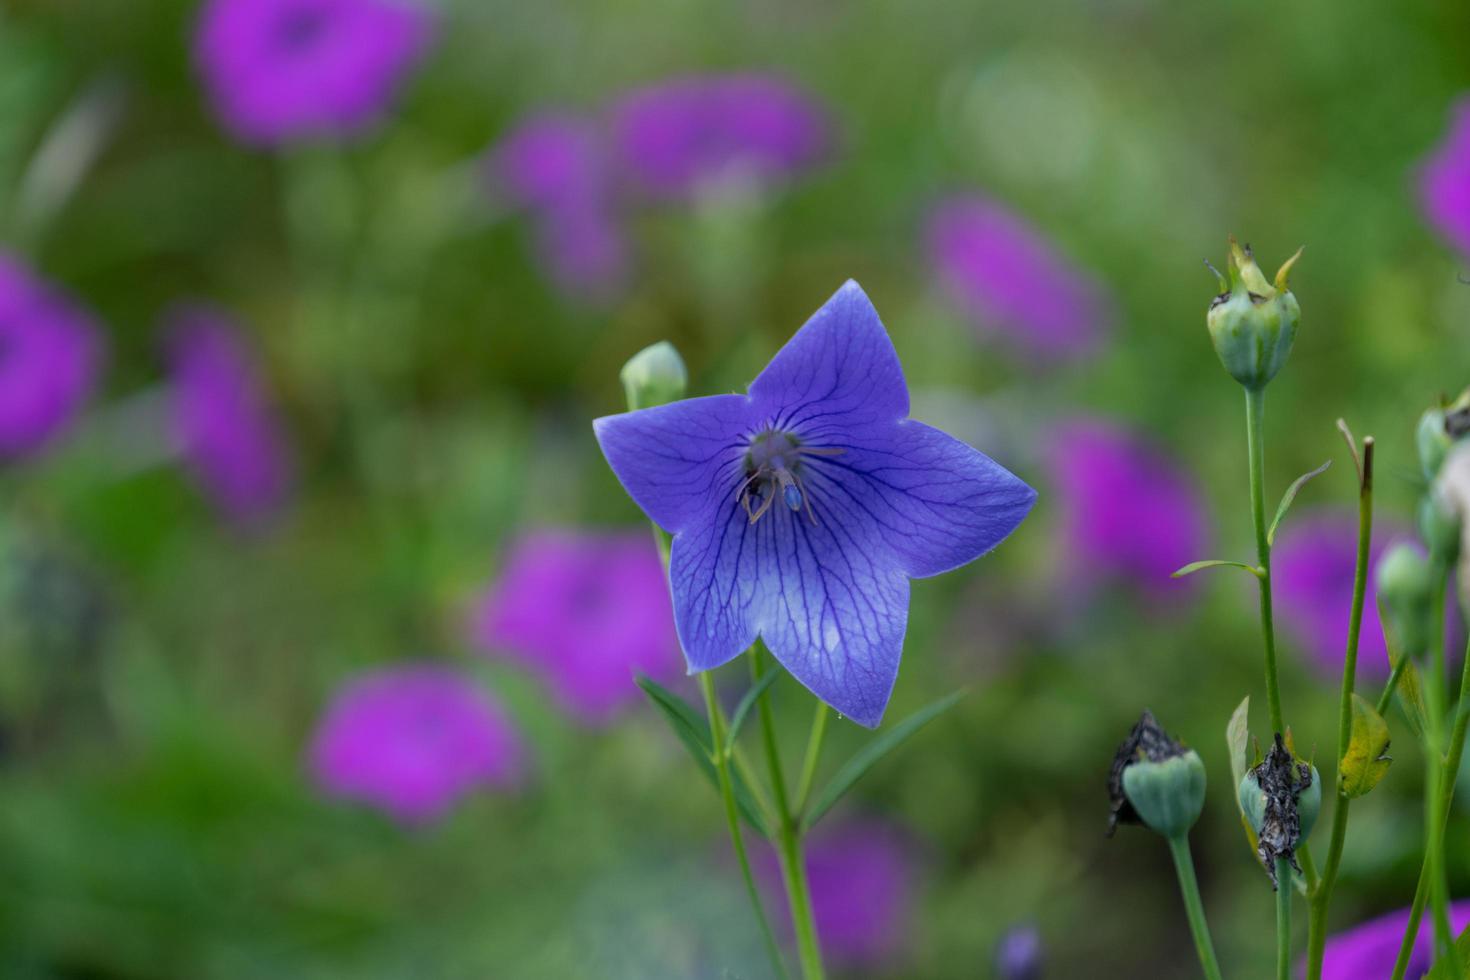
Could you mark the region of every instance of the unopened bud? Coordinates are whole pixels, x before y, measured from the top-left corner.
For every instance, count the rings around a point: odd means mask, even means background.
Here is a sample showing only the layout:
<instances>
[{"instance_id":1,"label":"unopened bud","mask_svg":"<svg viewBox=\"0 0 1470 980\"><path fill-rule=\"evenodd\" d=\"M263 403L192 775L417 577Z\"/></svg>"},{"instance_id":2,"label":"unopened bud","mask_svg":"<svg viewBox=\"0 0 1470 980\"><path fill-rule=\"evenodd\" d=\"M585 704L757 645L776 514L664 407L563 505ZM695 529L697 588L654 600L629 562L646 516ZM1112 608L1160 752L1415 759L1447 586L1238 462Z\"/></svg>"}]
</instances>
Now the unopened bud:
<instances>
[{"instance_id":1,"label":"unopened bud","mask_svg":"<svg viewBox=\"0 0 1470 980\"><path fill-rule=\"evenodd\" d=\"M1255 262L1248 246L1242 248L1232 236L1229 241L1228 278L1220 278L1221 292L1212 301L1207 314L1207 326L1215 349L1224 367L1238 383L1249 389L1262 389L1283 367L1292 349L1300 315L1299 303L1287 287L1289 272L1301 253L1300 248L1277 272L1274 283L1267 280Z\"/></svg>"},{"instance_id":2,"label":"unopened bud","mask_svg":"<svg viewBox=\"0 0 1470 980\"><path fill-rule=\"evenodd\" d=\"M635 354L622 368L620 376L625 389L629 409L634 410L666 404L683 398L687 388L687 372L683 361L674 346L666 341L661 341Z\"/></svg>"},{"instance_id":3,"label":"unopened bud","mask_svg":"<svg viewBox=\"0 0 1470 980\"><path fill-rule=\"evenodd\" d=\"M1392 547L1379 562L1375 571L1377 597L1386 626L1395 641L1399 655L1416 656L1428 649L1429 629L1432 618L1434 576L1428 561L1416 547L1406 542L1400 542Z\"/></svg>"}]
</instances>

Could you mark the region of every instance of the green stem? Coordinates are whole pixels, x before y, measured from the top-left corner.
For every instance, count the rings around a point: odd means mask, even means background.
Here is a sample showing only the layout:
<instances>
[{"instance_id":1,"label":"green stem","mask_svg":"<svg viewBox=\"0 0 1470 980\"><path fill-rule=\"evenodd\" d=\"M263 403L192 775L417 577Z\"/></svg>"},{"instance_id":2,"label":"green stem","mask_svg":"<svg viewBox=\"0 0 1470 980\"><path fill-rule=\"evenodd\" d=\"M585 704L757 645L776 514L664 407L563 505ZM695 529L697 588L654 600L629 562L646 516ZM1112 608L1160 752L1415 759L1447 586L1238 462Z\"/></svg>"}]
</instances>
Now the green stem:
<instances>
[{"instance_id":1,"label":"green stem","mask_svg":"<svg viewBox=\"0 0 1470 980\"><path fill-rule=\"evenodd\" d=\"M1187 916L1198 955L1206 980L1222 980L1220 968L1217 960L1205 915L1197 881L1187 834L1169 839L1170 850L1173 857Z\"/></svg>"},{"instance_id":2,"label":"green stem","mask_svg":"<svg viewBox=\"0 0 1470 980\"><path fill-rule=\"evenodd\" d=\"M1264 498L1264 422L1265 388L1247 388L1245 392L1247 412L1247 441L1252 515L1256 539L1259 575L1260 611L1264 639L1266 684L1268 707L1273 732L1285 732L1279 686L1272 605L1270 546L1267 535Z\"/></svg>"},{"instance_id":3,"label":"green stem","mask_svg":"<svg viewBox=\"0 0 1470 980\"><path fill-rule=\"evenodd\" d=\"M1378 714L1383 715L1387 713L1398 685L1408 663L1409 659L1407 655L1400 654L1392 669L1391 674L1375 707Z\"/></svg>"},{"instance_id":4,"label":"green stem","mask_svg":"<svg viewBox=\"0 0 1470 980\"><path fill-rule=\"evenodd\" d=\"M711 671L699 673L699 681L706 705L714 748L712 753L724 806L728 828L749 898L751 902L776 974L783 980L788 976L778 945L766 915L745 848L739 814L730 773L729 756L723 749L726 731L724 718L715 691Z\"/></svg>"},{"instance_id":5,"label":"green stem","mask_svg":"<svg viewBox=\"0 0 1470 980\"><path fill-rule=\"evenodd\" d=\"M1276 858L1276 880L1277 980L1291 980L1290 971L1290 929L1291 895L1293 888L1292 866L1287 858Z\"/></svg>"},{"instance_id":6,"label":"green stem","mask_svg":"<svg viewBox=\"0 0 1470 980\"><path fill-rule=\"evenodd\" d=\"M1340 694L1336 785L1337 791L1328 853L1320 881L1309 897L1308 945L1307 980L1320 980L1325 949L1327 913L1344 846L1351 801L1345 794L1342 761L1347 755L1351 737L1352 707L1371 541L1374 439L1366 437L1362 445L1357 548L1349 627Z\"/></svg>"},{"instance_id":7,"label":"green stem","mask_svg":"<svg viewBox=\"0 0 1470 980\"><path fill-rule=\"evenodd\" d=\"M824 702L818 701L813 720L806 753L797 792L794 814L798 819L805 814L816 771L822 745L831 711Z\"/></svg>"},{"instance_id":8,"label":"green stem","mask_svg":"<svg viewBox=\"0 0 1470 980\"><path fill-rule=\"evenodd\" d=\"M758 704L761 730L778 819L779 843L778 852L804 980L823 980L825 975L808 886L799 820L789 805L769 697L762 697ZM758 642L750 651L752 677L758 683L764 674L764 662L761 647Z\"/></svg>"},{"instance_id":9,"label":"green stem","mask_svg":"<svg viewBox=\"0 0 1470 980\"><path fill-rule=\"evenodd\" d=\"M1470 726L1470 646L1468 644L1462 666L1461 685L1454 726L1450 739L1444 768L1440 775L1440 793L1437 832L1442 837L1452 807L1454 790L1463 755L1467 731ZM1407 923L1392 976L1393 980L1403 980L1415 946L1423 912L1429 896L1431 875L1428 847L1426 851ZM1392 691L1392 679L1380 703L1387 700ZM1400 666L1408 660L1406 655L1400 659Z\"/></svg>"},{"instance_id":10,"label":"green stem","mask_svg":"<svg viewBox=\"0 0 1470 980\"><path fill-rule=\"evenodd\" d=\"M1449 896L1444 845L1445 821L1438 819L1444 800L1453 790L1453 782L1447 780L1445 745L1447 713L1446 684L1447 639L1444 621L1449 568L1440 562L1438 570L1431 614L1434 620L1431 624L1435 657L1429 689L1432 696L1433 740L1428 756L1426 818L1427 856L1430 863L1430 905L1435 936L1436 960L1442 956L1449 961L1449 975L1456 980L1463 980L1463 971L1454 950L1454 938L1448 915Z\"/></svg>"}]
</instances>

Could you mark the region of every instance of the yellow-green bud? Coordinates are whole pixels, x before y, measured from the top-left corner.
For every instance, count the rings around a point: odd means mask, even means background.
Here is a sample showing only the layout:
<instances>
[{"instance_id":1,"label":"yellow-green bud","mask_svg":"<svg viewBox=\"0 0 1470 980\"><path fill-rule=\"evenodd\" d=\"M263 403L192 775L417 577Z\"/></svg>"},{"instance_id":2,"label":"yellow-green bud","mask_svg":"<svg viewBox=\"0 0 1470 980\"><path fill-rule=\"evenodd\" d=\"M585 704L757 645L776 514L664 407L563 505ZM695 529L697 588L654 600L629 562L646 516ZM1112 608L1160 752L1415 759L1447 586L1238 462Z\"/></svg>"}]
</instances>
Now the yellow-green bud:
<instances>
[{"instance_id":1,"label":"yellow-green bud","mask_svg":"<svg viewBox=\"0 0 1470 980\"><path fill-rule=\"evenodd\" d=\"M683 398L687 388L687 372L683 361L674 346L666 341L661 341L644 349L632 357L622 368L620 375L626 394L628 407L634 410L666 404Z\"/></svg>"},{"instance_id":2,"label":"yellow-green bud","mask_svg":"<svg viewBox=\"0 0 1470 980\"><path fill-rule=\"evenodd\" d=\"M1287 286L1289 273L1301 253L1301 248L1279 268L1273 284L1267 280L1255 262L1248 246L1242 248L1232 236L1229 240L1228 279L1220 278L1221 293L1214 298L1207 313L1207 325L1213 345L1224 367L1238 383L1249 389L1262 389L1283 367L1294 344L1300 313L1298 302Z\"/></svg>"},{"instance_id":3,"label":"yellow-green bud","mask_svg":"<svg viewBox=\"0 0 1470 980\"><path fill-rule=\"evenodd\" d=\"M1400 542L1392 547L1379 562L1376 569L1377 597L1385 622L1400 655L1415 656L1424 652L1428 647L1434 585L1434 577L1428 561L1414 546L1406 542Z\"/></svg>"},{"instance_id":4,"label":"yellow-green bud","mask_svg":"<svg viewBox=\"0 0 1470 980\"><path fill-rule=\"evenodd\" d=\"M1467 388L1453 403L1434 407L1426 411L1421 417L1416 433L1416 442L1422 469L1426 480L1433 481L1438 475L1443 462L1450 450L1461 438L1470 433L1470 388Z\"/></svg>"}]
</instances>

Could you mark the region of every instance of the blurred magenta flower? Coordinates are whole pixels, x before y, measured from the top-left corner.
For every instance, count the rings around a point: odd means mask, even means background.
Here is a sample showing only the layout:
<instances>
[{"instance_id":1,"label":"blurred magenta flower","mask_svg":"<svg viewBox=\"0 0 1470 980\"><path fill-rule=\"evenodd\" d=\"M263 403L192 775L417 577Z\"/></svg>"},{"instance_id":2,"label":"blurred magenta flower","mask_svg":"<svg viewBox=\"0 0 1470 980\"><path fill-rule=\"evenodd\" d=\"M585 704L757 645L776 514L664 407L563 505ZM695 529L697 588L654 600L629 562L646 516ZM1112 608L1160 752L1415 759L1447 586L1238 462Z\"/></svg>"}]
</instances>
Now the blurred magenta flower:
<instances>
[{"instance_id":1,"label":"blurred magenta flower","mask_svg":"<svg viewBox=\"0 0 1470 980\"><path fill-rule=\"evenodd\" d=\"M424 55L434 29L430 9L413 0L208 0L201 14L195 39L195 59L218 115L228 130L244 143L270 145L302 139L346 137L368 129L384 115L404 76Z\"/></svg>"},{"instance_id":2,"label":"blurred magenta flower","mask_svg":"<svg viewBox=\"0 0 1470 980\"><path fill-rule=\"evenodd\" d=\"M1421 205L1428 220L1441 236L1466 257L1470 257L1470 95L1463 96L1451 107L1449 130L1443 142L1426 161L1420 173L1419 186Z\"/></svg>"},{"instance_id":3,"label":"blurred magenta flower","mask_svg":"<svg viewBox=\"0 0 1470 980\"><path fill-rule=\"evenodd\" d=\"M996 974L999 980L1038 980L1042 977L1043 949L1040 933L1033 924L1014 926L1003 935L997 945L995 954Z\"/></svg>"},{"instance_id":4,"label":"blurred magenta flower","mask_svg":"<svg viewBox=\"0 0 1470 980\"><path fill-rule=\"evenodd\" d=\"M488 174L493 185L521 207L540 210L584 205L592 201L602 202L609 193L609 175L605 154L596 123L573 115L552 113L534 116L520 123L492 149L487 163Z\"/></svg>"},{"instance_id":5,"label":"blurred magenta flower","mask_svg":"<svg viewBox=\"0 0 1470 980\"><path fill-rule=\"evenodd\" d=\"M896 678L906 628L910 578L932 576L957 568L995 547L1020 524L1036 498L1032 489L985 455L938 430L908 418L909 396L898 357L871 302L856 283L849 280L793 337L749 387L748 393L697 398L599 419L593 424L603 452L627 492L653 521L673 534L671 576L677 630L691 673L711 669L736 657L762 636L778 661L821 700L868 728L879 724Z\"/></svg>"},{"instance_id":6,"label":"blurred magenta flower","mask_svg":"<svg viewBox=\"0 0 1470 980\"><path fill-rule=\"evenodd\" d=\"M1331 677L1341 673L1345 653L1356 559L1357 519L1355 510L1328 508L1296 513L1283 523L1274 546L1272 574L1275 587L1278 620L1289 637L1309 654L1311 662ZM1376 521L1370 548L1369 576L1359 643L1358 669L1361 677L1384 681L1392 672L1376 600L1376 577L1372 574L1382 556L1395 542L1416 540L1413 532L1403 525L1381 519ZM1446 620L1452 654L1460 648L1453 638L1462 633L1451 601Z\"/></svg>"},{"instance_id":7,"label":"blurred magenta flower","mask_svg":"<svg viewBox=\"0 0 1470 980\"><path fill-rule=\"evenodd\" d=\"M1056 427L1048 453L1049 470L1062 514L1063 558L1068 579L1086 589L1106 579L1126 581L1152 600L1167 600L1187 593L1189 581L1170 578L1175 570L1205 554L1209 543L1209 526L1204 501L1192 480L1172 459L1140 436L1117 425L1093 420L1073 420Z\"/></svg>"},{"instance_id":8,"label":"blurred magenta flower","mask_svg":"<svg viewBox=\"0 0 1470 980\"><path fill-rule=\"evenodd\" d=\"M531 118L512 131L490 153L488 167L491 184L528 213L535 227L539 257L550 279L566 294L585 301L600 302L614 298L626 284L629 264L628 245L615 209L609 171L598 128L593 122L568 115L548 114Z\"/></svg>"},{"instance_id":9,"label":"blurred magenta flower","mask_svg":"<svg viewBox=\"0 0 1470 980\"><path fill-rule=\"evenodd\" d=\"M914 845L897 826L867 818L822 826L807 842L806 867L814 917L824 956L833 967L846 969L890 963L903 949L913 905ZM754 854L753 869L771 907L773 920L784 924L789 938L790 919L776 855L768 848Z\"/></svg>"},{"instance_id":10,"label":"blurred magenta flower","mask_svg":"<svg viewBox=\"0 0 1470 980\"><path fill-rule=\"evenodd\" d=\"M218 509L231 519L246 525L265 519L283 503L289 491L290 469L282 436L251 356L227 315L204 306L180 306L167 315L169 352L172 374L171 409L174 434L186 463Z\"/></svg>"},{"instance_id":11,"label":"blurred magenta flower","mask_svg":"<svg viewBox=\"0 0 1470 980\"><path fill-rule=\"evenodd\" d=\"M1323 963L1322 980L1379 980L1391 976L1409 919L1409 909L1400 909L1328 938ZM1433 948L1431 917L1426 914L1423 918L1405 976L1406 980L1420 980L1430 969ZM1449 915L1453 932L1457 935L1470 924L1470 899L1450 904Z\"/></svg>"},{"instance_id":12,"label":"blurred magenta flower","mask_svg":"<svg viewBox=\"0 0 1470 980\"><path fill-rule=\"evenodd\" d=\"M806 93L779 77L756 74L688 76L639 89L625 95L612 111L612 124L621 161L631 179L649 193L666 198L681 198L728 179L769 183L812 167L824 157L831 143L830 121L824 108Z\"/></svg>"},{"instance_id":13,"label":"blurred magenta flower","mask_svg":"<svg viewBox=\"0 0 1470 980\"><path fill-rule=\"evenodd\" d=\"M36 277L22 261L0 250L0 460L23 456L41 449L61 432L76 416L95 385L101 367L103 347L98 330L91 317L59 291Z\"/></svg>"},{"instance_id":14,"label":"blurred magenta flower","mask_svg":"<svg viewBox=\"0 0 1470 980\"><path fill-rule=\"evenodd\" d=\"M519 782L524 766L522 742L497 702L468 676L452 668L424 662L375 670L353 679L337 693L315 732L309 752L311 773L322 790L331 796L361 801L382 810L404 824L424 824L442 816L467 794L482 788L510 788Z\"/></svg>"},{"instance_id":15,"label":"blurred magenta flower","mask_svg":"<svg viewBox=\"0 0 1470 980\"><path fill-rule=\"evenodd\" d=\"M927 251L941 287L952 303L983 332L998 336L1037 360L1050 361L1080 358L1094 351L1112 323L1113 315L1110 297L1096 280L1056 251L1039 231L1004 205L983 196L968 195L941 202L929 215L926 231Z\"/></svg>"},{"instance_id":16,"label":"blurred magenta flower","mask_svg":"<svg viewBox=\"0 0 1470 980\"><path fill-rule=\"evenodd\" d=\"M641 695L633 677L638 672L663 680L678 674L680 665L667 580L652 539L647 532L591 533L566 530L540 530L527 533L511 548L500 577L474 610L471 626L475 641L486 650L504 655L526 666L547 684L563 707L574 717L591 724L604 724Z\"/></svg>"}]
</instances>

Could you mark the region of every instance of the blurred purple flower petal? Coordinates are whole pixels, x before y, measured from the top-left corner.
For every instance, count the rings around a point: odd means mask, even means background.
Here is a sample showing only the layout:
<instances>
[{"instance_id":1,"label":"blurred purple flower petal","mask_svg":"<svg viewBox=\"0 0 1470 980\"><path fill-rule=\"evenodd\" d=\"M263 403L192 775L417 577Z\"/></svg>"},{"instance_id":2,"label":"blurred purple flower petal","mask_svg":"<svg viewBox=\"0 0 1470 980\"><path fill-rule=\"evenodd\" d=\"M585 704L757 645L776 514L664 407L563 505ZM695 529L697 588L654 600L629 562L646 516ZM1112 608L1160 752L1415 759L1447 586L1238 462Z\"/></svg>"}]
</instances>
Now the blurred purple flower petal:
<instances>
[{"instance_id":1,"label":"blurred purple flower petal","mask_svg":"<svg viewBox=\"0 0 1470 980\"><path fill-rule=\"evenodd\" d=\"M503 653L540 676L568 712L587 724L604 724L641 696L633 678L639 672L664 681L682 672L667 581L650 534L640 532L595 534L571 531L543 530L524 535L511 550L499 579L481 600L471 624L476 641L487 650Z\"/></svg>"},{"instance_id":2,"label":"blurred purple flower petal","mask_svg":"<svg viewBox=\"0 0 1470 980\"><path fill-rule=\"evenodd\" d=\"M789 177L815 165L823 158L830 144L830 122L824 109L811 97L779 77L750 74L684 77L636 90L625 96L612 112L613 125L620 158L630 177L651 194L666 198L684 198L710 184L733 179L766 183Z\"/></svg>"},{"instance_id":3,"label":"blurred purple flower petal","mask_svg":"<svg viewBox=\"0 0 1470 980\"><path fill-rule=\"evenodd\" d=\"M502 139L490 153L488 167L491 182L520 206L533 209L552 209L603 201L609 192L607 165L596 123L571 115L547 114L532 117L519 125Z\"/></svg>"},{"instance_id":4,"label":"blurred purple flower petal","mask_svg":"<svg viewBox=\"0 0 1470 980\"><path fill-rule=\"evenodd\" d=\"M1209 523L1203 500L1194 482L1166 454L1133 433L1110 423L1079 420L1064 424L1055 431L1048 456L1049 469L1062 512L1063 559L1067 574L1085 588L1107 579L1124 579L1153 599L1164 600L1185 594L1190 582L1169 577L1179 567L1208 555Z\"/></svg>"},{"instance_id":5,"label":"blurred purple flower petal","mask_svg":"<svg viewBox=\"0 0 1470 980\"><path fill-rule=\"evenodd\" d=\"M1449 130L1443 142L1426 161L1420 174L1419 187L1421 206L1430 224L1465 257L1470 258L1470 96L1463 96L1451 107Z\"/></svg>"},{"instance_id":6,"label":"blurred purple flower petal","mask_svg":"<svg viewBox=\"0 0 1470 980\"><path fill-rule=\"evenodd\" d=\"M95 385L102 361L102 343L94 321L65 295L39 279L18 259L0 251L0 460L36 452L56 437L76 416Z\"/></svg>"},{"instance_id":7,"label":"blurred purple flower petal","mask_svg":"<svg viewBox=\"0 0 1470 980\"><path fill-rule=\"evenodd\" d=\"M198 306L178 308L169 315L169 350L172 373L172 421L181 452L199 482L222 513L245 525L267 518L287 498L290 482L289 466L283 440L250 355L229 320L222 313Z\"/></svg>"},{"instance_id":8,"label":"blurred purple flower petal","mask_svg":"<svg viewBox=\"0 0 1470 980\"><path fill-rule=\"evenodd\" d=\"M523 751L519 737L496 701L469 677L449 667L422 663L376 670L355 678L337 693L317 729L310 750L310 766L317 783L328 795L366 802L405 824L421 824L440 818L465 795L482 788L507 788L519 783L523 769Z\"/></svg>"},{"instance_id":9,"label":"blurred purple flower petal","mask_svg":"<svg viewBox=\"0 0 1470 980\"><path fill-rule=\"evenodd\" d=\"M352 136L370 127L384 115L403 78L425 53L433 31L433 17L427 8L410 0L210 0L201 13L195 40L195 58L216 111L224 124L240 141L267 146L304 138Z\"/></svg>"},{"instance_id":10,"label":"blurred purple flower petal","mask_svg":"<svg viewBox=\"0 0 1470 980\"><path fill-rule=\"evenodd\" d=\"M999 335L1030 356L1043 361L1079 358L1094 351L1114 319L1109 296L1095 279L1057 252L1040 232L1002 204L982 196L970 195L944 201L931 212L926 231L928 253L941 286L954 305L983 332Z\"/></svg>"},{"instance_id":11,"label":"blurred purple flower petal","mask_svg":"<svg viewBox=\"0 0 1470 980\"><path fill-rule=\"evenodd\" d=\"M806 868L816 928L824 955L832 966L845 969L891 963L903 950L915 899L914 884L915 849L912 840L897 827L871 818L824 825L806 841ZM777 859L769 848L754 853L754 871L768 899L771 918L791 936L789 909Z\"/></svg>"},{"instance_id":12,"label":"blurred purple flower petal","mask_svg":"<svg viewBox=\"0 0 1470 980\"><path fill-rule=\"evenodd\" d=\"M1311 663L1329 676L1340 676L1345 654L1355 568L1358 529L1356 511L1332 508L1298 512L1284 520L1272 552L1272 571L1278 619L1283 632L1308 653ZM1379 518L1375 523L1370 551L1369 575L1359 642L1358 667L1360 678L1384 681L1392 671L1376 601L1376 581L1373 571L1382 556L1395 542L1418 539L1408 526ZM1464 635L1454 608L1448 608L1446 622L1452 655L1459 650L1455 637Z\"/></svg>"},{"instance_id":13,"label":"blurred purple flower petal","mask_svg":"<svg viewBox=\"0 0 1470 980\"><path fill-rule=\"evenodd\" d=\"M1322 980L1380 980L1392 974L1401 942L1408 924L1409 910L1403 909L1380 917L1328 938L1323 963ZM1432 919L1426 912L1421 921L1414 949L1405 976L1406 980L1419 980L1428 972L1432 957ZM1457 935L1470 924L1470 899L1450 904L1449 915L1453 932Z\"/></svg>"},{"instance_id":14,"label":"blurred purple flower petal","mask_svg":"<svg viewBox=\"0 0 1470 980\"><path fill-rule=\"evenodd\" d=\"M535 226L539 257L549 276L564 293L583 301L601 304L615 297L628 282L629 247L615 212L606 159L595 123L566 115L544 115L531 118L505 137L489 156L489 173L493 185L528 212Z\"/></svg>"},{"instance_id":15,"label":"blurred purple flower petal","mask_svg":"<svg viewBox=\"0 0 1470 980\"><path fill-rule=\"evenodd\" d=\"M1033 925L1022 925L1011 928L1003 935L997 945L995 958L998 980L1040 980L1042 974L1043 950L1040 932Z\"/></svg>"}]
</instances>

